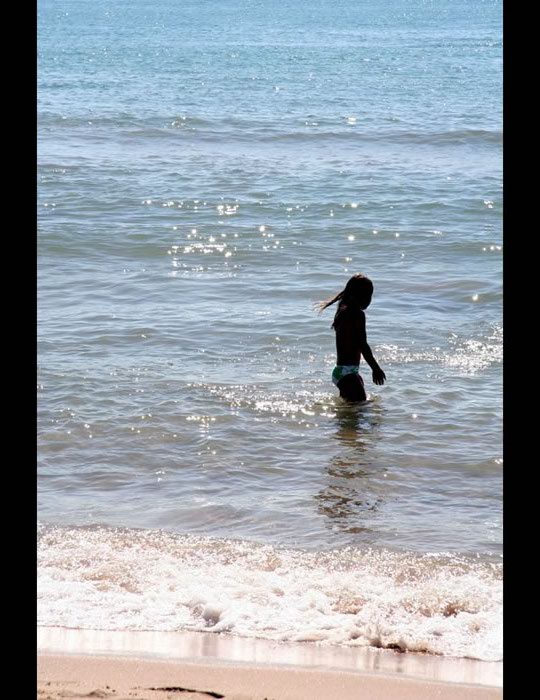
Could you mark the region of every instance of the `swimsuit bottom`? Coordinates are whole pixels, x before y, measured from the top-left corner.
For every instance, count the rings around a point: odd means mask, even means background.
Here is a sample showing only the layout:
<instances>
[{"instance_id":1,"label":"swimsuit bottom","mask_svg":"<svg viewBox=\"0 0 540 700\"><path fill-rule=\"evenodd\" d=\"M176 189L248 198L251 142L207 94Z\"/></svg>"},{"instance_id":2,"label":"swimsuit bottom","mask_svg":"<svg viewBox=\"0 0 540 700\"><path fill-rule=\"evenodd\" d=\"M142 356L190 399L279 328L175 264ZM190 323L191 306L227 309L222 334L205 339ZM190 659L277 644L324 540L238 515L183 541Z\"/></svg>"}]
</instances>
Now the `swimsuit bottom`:
<instances>
[{"instance_id":1,"label":"swimsuit bottom","mask_svg":"<svg viewBox=\"0 0 540 700\"><path fill-rule=\"evenodd\" d=\"M359 365L336 365L332 373L332 382L337 386L340 380L344 377L349 374L356 374L361 378L359 374Z\"/></svg>"}]
</instances>

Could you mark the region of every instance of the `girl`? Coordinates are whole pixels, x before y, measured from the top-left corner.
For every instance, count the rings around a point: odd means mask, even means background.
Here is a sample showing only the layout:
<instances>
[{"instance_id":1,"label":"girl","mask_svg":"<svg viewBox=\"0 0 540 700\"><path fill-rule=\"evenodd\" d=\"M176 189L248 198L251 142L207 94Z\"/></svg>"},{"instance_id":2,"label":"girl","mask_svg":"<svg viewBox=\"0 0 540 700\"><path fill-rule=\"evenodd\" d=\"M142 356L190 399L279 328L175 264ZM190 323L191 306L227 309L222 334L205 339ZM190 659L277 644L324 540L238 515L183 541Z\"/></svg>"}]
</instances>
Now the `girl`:
<instances>
[{"instance_id":1,"label":"girl","mask_svg":"<svg viewBox=\"0 0 540 700\"><path fill-rule=\"evenodd\" d=\"M337 309L332 326L336 333L337 363L332 373L332 381L338 387L341 397L350 401L365 401L367 397L362 378L359 374L359 363L362 355L371 368L373 381L376 385L383 385L386 378L385 374L376 361L367 342L365 316L364 312L371 303L373 291L373 284L370 279L361 274L356 274L347 283L344 289L334 297L326 301L319 302L318 306L320 311L339 301Z\"/></svg>"}]
</instances>

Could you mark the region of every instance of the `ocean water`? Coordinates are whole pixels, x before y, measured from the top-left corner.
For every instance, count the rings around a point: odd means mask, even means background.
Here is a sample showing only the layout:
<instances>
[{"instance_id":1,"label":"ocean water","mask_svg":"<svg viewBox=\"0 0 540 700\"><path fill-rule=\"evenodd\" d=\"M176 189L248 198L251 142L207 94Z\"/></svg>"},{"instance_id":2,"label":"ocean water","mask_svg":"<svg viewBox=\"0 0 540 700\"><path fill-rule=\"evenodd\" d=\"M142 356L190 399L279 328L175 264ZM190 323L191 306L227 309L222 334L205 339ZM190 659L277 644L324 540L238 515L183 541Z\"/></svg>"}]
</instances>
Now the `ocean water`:
<instances>
[{"instance_id":1,"label":"ocean water","mask_svg":"<svg viewBox=\"0 0 540 700\"><path fill-rule=\"evenodd\" d=\"M502 659L502 5L498 0L317 0L301 3L272 0L94 0L42 0L38 5L38 622L45 626L116 630L195 630L294 642L385 647L486 660ZM388 381L377 388L362 363L370 400L357 407L342 402L329 378L335 361L332 307L318 316L312 304L337 293L355 271L370 275L376 288L367 316L368 339Z\"/></svg>"}]
</instances>

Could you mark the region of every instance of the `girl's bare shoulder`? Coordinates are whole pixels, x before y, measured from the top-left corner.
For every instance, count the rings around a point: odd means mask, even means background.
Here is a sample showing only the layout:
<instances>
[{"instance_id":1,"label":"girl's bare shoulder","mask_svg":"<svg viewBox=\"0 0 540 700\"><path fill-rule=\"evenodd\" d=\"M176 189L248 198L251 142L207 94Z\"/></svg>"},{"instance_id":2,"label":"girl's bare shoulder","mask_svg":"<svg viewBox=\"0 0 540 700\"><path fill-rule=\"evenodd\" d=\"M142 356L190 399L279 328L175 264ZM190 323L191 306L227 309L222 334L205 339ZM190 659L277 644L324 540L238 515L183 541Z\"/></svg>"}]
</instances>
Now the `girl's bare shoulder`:
<instances>
[{"instance_id":1,"label":"girl's bare shoulder","mask_svg":"<svg viewBox=\"0 0 540 700\"><path fill-rule=\"evenodd\" d=\"M364 311L356 306L343 304L339 307L335 317L334 324L335 327L342 326L351 327L359 325L365 325L365 316Z\"/></svg>"}]
</instances>

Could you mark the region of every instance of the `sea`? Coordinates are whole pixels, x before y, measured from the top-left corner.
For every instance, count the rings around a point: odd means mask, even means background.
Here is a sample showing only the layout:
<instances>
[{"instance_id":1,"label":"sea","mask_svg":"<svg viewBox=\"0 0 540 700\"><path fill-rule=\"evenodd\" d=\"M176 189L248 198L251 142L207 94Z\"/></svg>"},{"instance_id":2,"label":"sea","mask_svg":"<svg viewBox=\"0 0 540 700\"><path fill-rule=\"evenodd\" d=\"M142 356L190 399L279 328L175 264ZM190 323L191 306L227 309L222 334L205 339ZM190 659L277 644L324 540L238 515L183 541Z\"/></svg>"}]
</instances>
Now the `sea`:
<instances>
[{"instance_id":1,"label":"sea","mask_svg":"<svg viewBox=\"0 0 540 700\"><path fill-rule=\"evenodd\" d=\"M502 1L491 0L38 0L38 373L38 624L42 627L113 631L197 632L308 645L386 648L448 657L502 660ZM365 362L359 366L369 395L365 404L344 403L330 379L335 362L334 306L319 314L313 304L336 295L358 271L372 278L375 296L366 314L368 341L388 380L377 387Z\"/></svg>"}]
</instances>

